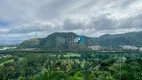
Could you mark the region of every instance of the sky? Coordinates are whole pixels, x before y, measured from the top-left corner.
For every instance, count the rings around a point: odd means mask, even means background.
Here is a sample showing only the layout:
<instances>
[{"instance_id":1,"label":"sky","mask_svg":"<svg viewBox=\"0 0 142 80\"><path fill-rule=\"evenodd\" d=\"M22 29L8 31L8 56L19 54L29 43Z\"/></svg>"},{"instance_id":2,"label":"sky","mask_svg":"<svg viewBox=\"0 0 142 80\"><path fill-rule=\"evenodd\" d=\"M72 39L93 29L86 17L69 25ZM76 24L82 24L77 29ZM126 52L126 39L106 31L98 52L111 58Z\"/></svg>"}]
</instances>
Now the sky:
<instances>
[{"instance_id":1,"label":"sky","mask_svg":"<svg viewBox=\"0 0 142 80\"><path fill-rule=\"evenodd\" d=\"M24 40L32 38L40 38L45 37L52 33L57 32L73 32L80 35L83 35L91 37L97 37L106 34L118 34L130 32L135 31L141 31L142 29L142 0L0 0L0 40L1 42L6 41L10 41L14 40L16 41L20 40Z\"/></svg>"}]
</instances>

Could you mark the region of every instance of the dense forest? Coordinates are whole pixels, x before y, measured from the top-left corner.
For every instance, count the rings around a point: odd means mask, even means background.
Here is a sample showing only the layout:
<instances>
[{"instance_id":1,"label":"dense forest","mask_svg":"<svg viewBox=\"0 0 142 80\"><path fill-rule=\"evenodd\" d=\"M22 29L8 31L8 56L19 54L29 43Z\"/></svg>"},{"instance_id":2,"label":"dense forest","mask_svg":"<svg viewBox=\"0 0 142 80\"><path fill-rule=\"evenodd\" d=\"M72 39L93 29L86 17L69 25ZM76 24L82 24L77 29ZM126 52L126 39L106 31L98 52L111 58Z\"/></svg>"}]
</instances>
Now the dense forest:
<instances>
[{"instance_id":1,"label":"dense forest","mask_svg":"<svg viewBox=\"0 0 142 80\"><path fill-rule=\"evenodd\" d=\"M49 53L19 53L21 52L17 53L1 54L0 55L0 80L142 80L142 54L138 53L109 53L101 52L103 53L91 52L82 52L74 53L69 52Z\"/></svg>"}]
</instances>

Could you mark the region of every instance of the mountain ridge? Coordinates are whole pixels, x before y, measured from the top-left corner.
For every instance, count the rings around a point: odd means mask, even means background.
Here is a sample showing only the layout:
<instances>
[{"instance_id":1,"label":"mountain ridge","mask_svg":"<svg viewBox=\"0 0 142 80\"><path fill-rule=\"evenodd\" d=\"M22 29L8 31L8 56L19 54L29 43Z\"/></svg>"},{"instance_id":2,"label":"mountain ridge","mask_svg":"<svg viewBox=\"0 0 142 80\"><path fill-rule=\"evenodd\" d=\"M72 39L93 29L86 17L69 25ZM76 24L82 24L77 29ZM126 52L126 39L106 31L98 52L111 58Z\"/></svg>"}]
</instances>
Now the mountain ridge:
<instances>
[{"instance_id":1,"label":"mountain ridge","mask_svg":"<svg viewBox=\"0 0 142 80\"><path fill-rule=\"evenodd\" d=\"M138 32L132 32L121 34L109 35L111 34L106 34L99 37L93 37L81 36L81 37L85 38L84 39L84 42L81 44L76 43L70 44L72 43L67 43L67 41L64 42L66 43L57 44L57 39L58 41L57 37L65 38L65 40L67 39L80 37L80 36L81 35L78 35L72 32L56 32L51 34L44 38L36 38L23 41L18 47L19 48L36 48L45 49L62 50L84 50L88 49L88 46L92 46L99 45L105 47L119 47L119 45L127 45L142 46L142 31ZM60 46L57 46L58 45Z\"/></svg>"}]
</instances>

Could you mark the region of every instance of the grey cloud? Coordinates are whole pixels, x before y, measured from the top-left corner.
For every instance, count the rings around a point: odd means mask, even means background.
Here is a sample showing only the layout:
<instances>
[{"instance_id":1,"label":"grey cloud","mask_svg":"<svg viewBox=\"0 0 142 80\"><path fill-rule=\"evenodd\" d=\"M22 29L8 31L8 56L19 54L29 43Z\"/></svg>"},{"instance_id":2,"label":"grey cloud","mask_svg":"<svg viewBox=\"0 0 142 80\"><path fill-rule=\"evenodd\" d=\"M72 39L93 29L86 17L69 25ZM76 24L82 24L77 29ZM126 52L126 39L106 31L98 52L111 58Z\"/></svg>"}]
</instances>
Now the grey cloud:
<instances>
[{"instance_id":1,"label":"grey cloud","mask_svg":"<svg viewBox=\"0 0 142 80\"><path fill-rule=\"evenodd\" d=\"M82 22L78 20L77 22L77 20L67 19L63 22L63 26L62 26L64 30L71 30L80 29L84 29L85 24Z\"/></svg>"},{"instance_id":2,"label":"grey cloud","mask_svg":"<svg viewBox=\"0 0 142 80\"><path fill-rule=\"evenodd\" d=\"M73 30L78 29L82 30L87 29L94 29L99 31L103 30L101 31L106 30L112 30L121 29L125 29L138 28L136 29L142 28L142 18L141 14L137 16L133 17L131 16L128 18L123 19L119 20L114 19L116 18L110 17L110 18L108 17L112 15L110 14L103 14L105 15L101 15L97 17L92 17L92 18L88 24L86 24L87 20L85 21L81 21L73 19L74 20L70 19L66 19L63 23L64 24L63 27L64 30Z\"/></svg>"},{"instance_id":3,"label":"grey cloud","mask_svg":"<svg viewBox=\"0 0 142 80\"><path fill-rule=\"evenodd\" d=\"M142 28L142 15L141 14L133 17L131 15L129 18L121 19L122 20L117 20L114 18L115 19L111 18L107 18L108 15L102 15L99 17L93 17L93 18L88 26L89 28L93 28L97 30L112 30L121 29L125 29L138 28L136 29Z\"/></svg>"},{"instance_id":4,"label":"grey cloud","mask_svg":"<svg viewBox=\"0 0 142 80\"><path fill-rule=\"evenodd\" d=\"M134 7L137 6L134 2L138 2L138 4L142 3L142 1L140 0L100 0L50 0L41 0L43 1L37 0L17 0L13 1L9 0L0 0L0 20L10 23L7 28L3 27L0 27L1 31L3 29L8 29L4 33L5 34L23 34L38 33L41 35L45 33L50 33L58 31L71 31L84 34L85 35L99 33L101 34L103 31L107 30L106 34L107 33L112 30L115 31L123 29L136 28L137 30L141 28L142 28L142 17L140 13L140 10L142 10L142 7L138 6L139 7ZM55 25L54 26L50 24L43 25L42 23L35 23L37 22L50 22ZM115 17L119 17L116 19L110 16L112 15ZM78 18L82 17L83 19L82 21ZM2 31L0 34L3 34L3 33ZM24 24L28 24L29 25L24 25Z\"/></svg>"},{"instance_id":5,"label":"grey cloud","mask_svg":"<svg viewBox=\"0 0 142 80\"><path fill-rule=\"evenodd\" d=\"M109 14L104 14L106 15L102 15L98 17L93 17L89 25L87 25L91 28L95 28L97 30L108 30L115 29L115 20L107 17Z\"/></svg>"},{"instance_id":6,"label":"grey cloud","mask_svg":"<svg viewBox=\"0 0 142 80\"><path fill-rule=\"evenodd\" d=\"M138 28L142 28L142 14L139 15L132 20L132 26Z\"/></svg>"},{"instance_id":7,"label":"grey cloud","mask_svg":"<svg viewBox=\"0 0 142 80\"><path fill-rule=\"evenodd\" d=\"M47 31L51 31L55 29L53 24L47 24L35 23L31 23L33 24L29 24L21 25L18 27L11 28L9 32L7 33L18 33L16 34L21 33L25 33L38 32Z\"/></svg>"},{"instance_id":8,"label":"grey cloud","mask_svg":"<svg viewBox=\"0 0 142 80\"><path fill-rule=\"evenodd\" d=\"M116 24L116 29L129 29L134 28L138 29L138 30L142 28L142 14L138 15L133 17L134 16L131 16L128 18L122 20L118 20Z\"/></svg>"},{"instance_id":9,"label":"grey cloud","mask_svg":"<svg viewBox=\"0 0 142 80\"><path fill-rule=\"evenodd\" d=\"M75 2L79 2L75 0L55 0L53 1L52 1L48 3L46 3L40 6L39 10L37 15L41 18L44 19L49 19L56 18L61 16L66 12L63 12L71 8L71 6L72 8L75 3Z\"/></svg>"},{"instance_id":10,"label":"grey cloud","mask_svg":"<svg viewBox=\"0 0 142 80\"><path fill-rule=\"evenodd\" d=\"M105 1L111 4L113 5L110 7L115 8L122 8L123 9L128 8L128 6L132 4L134 2L139 0L116 0L118 1L114 0L116 1L112 0L107 0L109 1Z\"/></svg>"}]
</instances>

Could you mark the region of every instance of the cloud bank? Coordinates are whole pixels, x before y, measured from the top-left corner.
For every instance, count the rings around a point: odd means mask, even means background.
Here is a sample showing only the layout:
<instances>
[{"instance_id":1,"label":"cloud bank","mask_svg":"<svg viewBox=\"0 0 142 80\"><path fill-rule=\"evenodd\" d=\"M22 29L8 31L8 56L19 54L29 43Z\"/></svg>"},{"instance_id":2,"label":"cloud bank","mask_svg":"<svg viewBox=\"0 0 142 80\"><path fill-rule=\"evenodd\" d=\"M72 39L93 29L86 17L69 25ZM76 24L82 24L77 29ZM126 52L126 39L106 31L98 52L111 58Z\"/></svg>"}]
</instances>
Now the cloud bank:
<instances>
[{"instance_id":1,"label":"cloud bank","mask_svg":"<svg viewBox=\"0 0 142 80\"><path fill-rule=\"evenodd\" d=\"M9 0L0 0L0 35L1 39L6 40L13 39L15 40L19 39L23 40L36 37L44 37L54 32L74 32L78 34L95 37L105 34L115 34L129 32L134 31L138 31L142 30L142 0L100 0L49 0L41 0L43 1L37 0L13 0L15 1Z\"/></svg>"}]
</instances>

